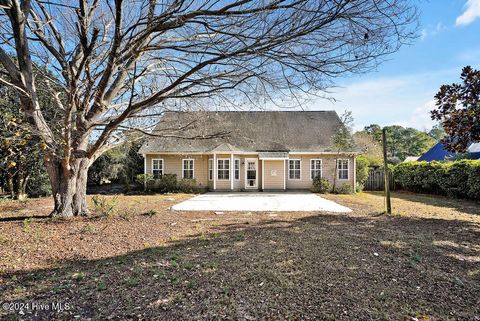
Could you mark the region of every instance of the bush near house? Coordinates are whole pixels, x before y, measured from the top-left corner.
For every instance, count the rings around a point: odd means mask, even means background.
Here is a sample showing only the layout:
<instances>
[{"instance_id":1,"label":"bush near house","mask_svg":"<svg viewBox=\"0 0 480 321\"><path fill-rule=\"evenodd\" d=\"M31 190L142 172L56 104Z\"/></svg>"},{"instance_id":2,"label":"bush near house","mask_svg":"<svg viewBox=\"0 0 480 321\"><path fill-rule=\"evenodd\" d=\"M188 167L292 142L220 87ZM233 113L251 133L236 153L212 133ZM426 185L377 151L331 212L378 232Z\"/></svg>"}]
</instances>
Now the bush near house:
<instances>
[{"instance_id":1,"label":"bush near house","mask_svg":"<svg viewBox=\"0 0 480 321\"><path fill-rule=\"evenodd\" d=\"M196 179L183 179L177 180L177 174L165 174L160 177L155 179L152 174L141 174L137 176L136 181L141 184L146 184L146 192L171 193L179 192L188 193L193 193L197 191L196 183Z\"/></svg>"},{"instance_id":2,"label":"bush near house","mask_svg":"<svg viewBox=\"0 0 480 321\"><path fill-rule=\"evenodd\" d=\"M313 178L312 187L311 191L315 193L322 193L322 194L330 192L332 190L332 186L329 180L325 178L317 177Z\"/></svg>"},{"instance_id":3,"label":"bush near house","mask_svg":"<svg viewBox=\"0 0 480 321\"><path fill-rule=\"evenodd\" d=\"M415 162L401 163L394 168L394 173L395 183L401 188L408 191L444 195L457 198L467 198L480 200L480 160L461 160L452 162Z\"/></svg>"}]
</instances>

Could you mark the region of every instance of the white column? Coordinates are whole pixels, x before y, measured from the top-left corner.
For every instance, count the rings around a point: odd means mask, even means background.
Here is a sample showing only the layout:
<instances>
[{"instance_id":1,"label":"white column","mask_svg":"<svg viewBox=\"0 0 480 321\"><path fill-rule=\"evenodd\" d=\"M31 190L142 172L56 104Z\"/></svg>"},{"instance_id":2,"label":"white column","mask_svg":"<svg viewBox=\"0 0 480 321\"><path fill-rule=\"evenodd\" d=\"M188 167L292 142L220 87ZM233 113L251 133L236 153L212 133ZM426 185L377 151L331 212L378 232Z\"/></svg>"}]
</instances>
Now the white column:
<instances>
[{"instance_id":1,"label":"white column","mask_svg":"<svg viewBox=\"0 0 480 321\"><path fill-rule=\"evenodd\" d=\"M216 155L214 152L213 157L213 190L216 190L217 171L217 162Z\"/></svg>"},{"instance_id":2,"label":"white column","mask_svg":"<svg viewBox=\"0 0 480 321\"><path fill-rule=\"evenodd\" d=\"M145 174L144 179L144 188L146 191L147 187L146 175L147 173L147 159L146 154L142 154L144 158L144 176Z\"/></svg>"},{"instance_id":3,"label":"white column","mask_svg":"<svg viewBox=\"0 0 480 321\"><path fill-rule=\"evenodd\" d=\"M287 172L286 166L287 168L286 164L286 160L284 158L283 164L283 168L284 184L284 190L286 190L286 174L287 176L286 172Z\"/></svg>"},{"instance_id":4,"label":"white column","mask_svg":"<svg viewBox=\"0 0 480 321\"><path fill-rule=\"evenodd\" d=\"M262 161L261 159L262 165L262 191L264 188L264 180L265 182L264 177L265 177L264 172L265 174L264 167L264 160L265 162L264 158Z\"/></svg>"},{"instance_id":5,"label":"white column","mask_svg":"<svg viewBox=\"0 0 480 321\"><path fill-rule=\"evenodd\" d=\"M353 177L353 193L356 193L356 158L354 154L353 159L353 175L352 173Z\"/></svg>"},{"instance_id":6,"label":"white column","mask_svg":"<svg viewBox=\"0 0 480 321\"><path fill-rule=\"evenodd\" d=\"M234 168L235 170L234 163L234 156L232 152L230 160L230 178L231 190L235 189L234 188Z\"/></svg>"}]
</instances>

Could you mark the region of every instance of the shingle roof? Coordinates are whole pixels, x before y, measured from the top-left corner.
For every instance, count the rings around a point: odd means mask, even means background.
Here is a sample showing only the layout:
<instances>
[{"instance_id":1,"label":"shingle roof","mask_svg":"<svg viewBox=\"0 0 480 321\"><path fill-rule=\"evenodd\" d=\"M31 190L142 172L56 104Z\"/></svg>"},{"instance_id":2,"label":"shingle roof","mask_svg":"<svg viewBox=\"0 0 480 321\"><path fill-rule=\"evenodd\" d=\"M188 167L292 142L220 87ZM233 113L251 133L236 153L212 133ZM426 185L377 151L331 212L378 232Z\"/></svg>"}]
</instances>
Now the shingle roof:
<instances>
[{"instance_id":1,"label":"shingle roof","mask_svg":"<svg viewBox=\"0 0 480 321\"><path fill-rule=\"evenodd\" d=\"M154 134L162 134L169 137L150 137L142 146L139 153L172 152L223 152L237 151L250 152L273 151L308 152L334 152L332 138L341 123L336 111L237 111L204 112L167 112L154 130ZM222 137L201 139L217 133L227 133ZM195 137L198 139L186 139L181 137ZM343 151L350 152L355 150Z\"/></svg>"}]
</instances>

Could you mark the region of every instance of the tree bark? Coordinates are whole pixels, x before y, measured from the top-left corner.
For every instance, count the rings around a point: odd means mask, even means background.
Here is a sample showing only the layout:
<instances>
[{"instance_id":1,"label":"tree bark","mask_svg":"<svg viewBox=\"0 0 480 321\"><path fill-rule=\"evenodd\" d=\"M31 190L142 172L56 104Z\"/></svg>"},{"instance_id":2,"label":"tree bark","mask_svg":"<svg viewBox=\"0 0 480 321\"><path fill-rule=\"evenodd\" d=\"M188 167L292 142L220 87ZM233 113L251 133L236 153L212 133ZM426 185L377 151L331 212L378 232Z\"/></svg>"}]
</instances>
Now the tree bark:
<instances>
[{"instance_id":1,"label":"tree bark","mask_svg":"<svg viewBox=\"0 0 480 321\"><path fill-rule=\"evenodd\" d=\"M76 216L84 216L88 215L88 209L86 201L86 191L88 167L89 167L90 163L89 159L83 158L75 160L68 168L59 160L50 159L47 155L45 163L51 184L54 201L54 208L50 216L55 217L62 217L66 218Z\"/></svg>"}]
</instances>

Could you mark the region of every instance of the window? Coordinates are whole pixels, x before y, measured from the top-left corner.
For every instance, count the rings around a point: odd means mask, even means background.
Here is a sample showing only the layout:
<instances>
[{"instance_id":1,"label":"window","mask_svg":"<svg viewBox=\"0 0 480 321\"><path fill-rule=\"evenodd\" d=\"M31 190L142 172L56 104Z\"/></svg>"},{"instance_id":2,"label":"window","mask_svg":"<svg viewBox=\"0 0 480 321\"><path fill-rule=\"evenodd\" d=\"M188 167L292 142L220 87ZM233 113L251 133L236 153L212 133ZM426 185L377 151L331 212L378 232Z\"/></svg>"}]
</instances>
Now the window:
<instances>
[{"instance_id":1,"label":"window","mask_svg":"<svg viewBox=\"0 0 480 321\"><path fill-rule=\"evenodd\" d=\"M289 179L292 180L300 180L301 178L301 160L299 159L293 159L289 160Z\"/></svg>"},{"instance_id":2,"label":"window","mask_svg":"<svg viewBox=\"0 0 480 321\"><path fill-rule=\"evenodd\" d=\"M235 159L234 162L234 179L236 180L240 180L240 159Z\"/></svg>"},{"instance_id":3,"label":"window","mask_svg":"<svg viewBox=\"0 0 480 321\"><path fill-rule=\"evenodd\" d=\"M317 177L322 177L322 160L320 159L311 159L310 163L310 176L311 180L315 179Z\"/></svg>"},{"instance_id":4,"label":"window","mask_svg":"<svg viewBox=\"0 0 480 321\"><path fill-rule=\"evenodd\" d=\"M164 172L163 159L152 159L152 172L153 176L155 179L160 178L163 174Z\"/></svg>"},{"instance_id":5,"label":"window","mask_svg":"<svg viewBox=\"0 0 480 321\"><path fill-rule=\"evenodd\" d=\"M182 176L182 178L187 179L193 179L194 177L194 160L192 159L183 159Z\"/></svg>"},{"instance_id":6,"label":"window","mask_svg":"<svg viewBox=\"0 0 480 321\"><path fill-rule=\"evenodd\" d=\"M337 171L338 179L343 180L348 180L349 178L349 161L347 160L337 160Z\"/></svg>"},{"instance_id":7,"label":"window","mask_svg":"<svg viewBox=\"0 0 480 321\"><path fill-rule=\"evenodd\" d=\"M208 159L208 164L209 176L208 176L210 181L212 181L214 176L213 169L213 159Z\"/></svg>"},{"instance_id":8,"label":"window","mask_svg":"<svg viewBox=\"0 0 480 321\"><path fill-rule=\"evenodd\" d=\"M220 180L229 180L230 178L230 159L218 159L217 162L217 179Z\"/></svg>"}]
</instances>

